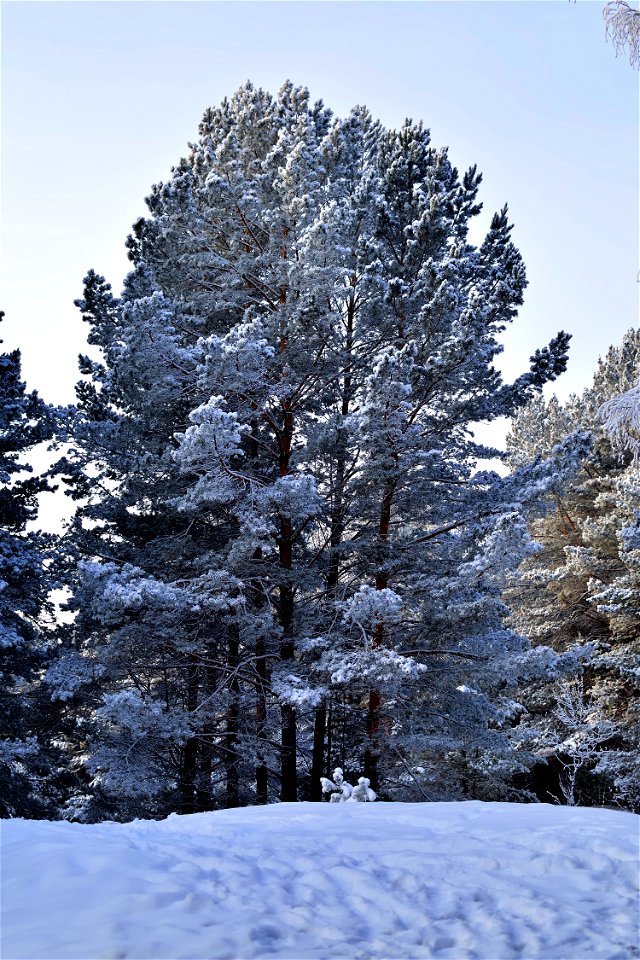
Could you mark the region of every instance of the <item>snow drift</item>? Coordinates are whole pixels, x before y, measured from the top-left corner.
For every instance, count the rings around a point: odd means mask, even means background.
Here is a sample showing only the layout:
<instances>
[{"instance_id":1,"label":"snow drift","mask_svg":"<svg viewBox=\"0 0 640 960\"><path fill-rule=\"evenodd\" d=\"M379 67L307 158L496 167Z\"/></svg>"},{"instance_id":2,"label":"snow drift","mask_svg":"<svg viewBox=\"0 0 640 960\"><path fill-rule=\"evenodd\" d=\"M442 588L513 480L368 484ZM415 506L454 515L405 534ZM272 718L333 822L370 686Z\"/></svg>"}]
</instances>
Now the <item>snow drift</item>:
<instances>
[{"instance_id":1,"label":"snow drift","mask_svg":"<svg viewBox=\"0 0 640 960\"><path fill-rule=\"evenodd\" d=\"M638 957L638 847L640 818L620 811L474 802L461 803L389 804L283 804L121 824L85 825L14 820L2 822L2 955L6 960L120 958L243 960L260 957L317 958L500 958L622 958Z\"/></svg>"}]
</instances>

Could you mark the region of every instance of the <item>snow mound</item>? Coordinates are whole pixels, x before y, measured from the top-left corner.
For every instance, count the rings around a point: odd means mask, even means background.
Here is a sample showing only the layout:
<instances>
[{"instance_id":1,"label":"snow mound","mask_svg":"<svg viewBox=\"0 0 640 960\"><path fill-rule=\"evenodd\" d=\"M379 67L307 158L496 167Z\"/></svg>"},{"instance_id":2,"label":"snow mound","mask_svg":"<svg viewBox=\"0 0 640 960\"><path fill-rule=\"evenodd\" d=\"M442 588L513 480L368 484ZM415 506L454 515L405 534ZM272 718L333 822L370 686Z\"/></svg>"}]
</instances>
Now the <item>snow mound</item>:
<instances>
[{"instance_id":1,"label":"snow mound","mask_svg":"<svg viewBox=\"0 0 640 960\"><path fill-rule=\"evenodd\" d=\"M254 958L438 958L495 960L523 958L628 960L638 955L639 817L619 811L473 802L462 803L390 804L284 804L121 824L85 825L14 820L2 822L2 955L6 960L122 958L165 960L250 960Z\"/></svg>"}]
</instances>

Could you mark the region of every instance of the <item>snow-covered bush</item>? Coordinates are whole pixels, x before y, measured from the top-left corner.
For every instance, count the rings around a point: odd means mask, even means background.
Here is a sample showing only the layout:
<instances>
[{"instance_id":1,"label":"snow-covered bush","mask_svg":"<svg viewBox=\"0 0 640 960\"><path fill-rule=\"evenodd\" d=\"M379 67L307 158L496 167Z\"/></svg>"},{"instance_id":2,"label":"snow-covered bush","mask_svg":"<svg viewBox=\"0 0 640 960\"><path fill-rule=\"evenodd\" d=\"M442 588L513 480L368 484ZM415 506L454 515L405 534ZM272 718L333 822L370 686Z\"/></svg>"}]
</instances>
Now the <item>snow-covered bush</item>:
<instances>
[{"instance_id":1,"label":"snow-covered bush","mask_svg":"<svg viewBox=\"0 0 640 960\"><path fill-rule=\"evenodd\" d=\"M338 767L333 771L333 781L324 777L320 778L323 795L329 794L329 802L372 802L376 800L377 796L370 786L370 778L360 777L355 787L344 780L343 770Z\"/></svg>"}]
</instances>

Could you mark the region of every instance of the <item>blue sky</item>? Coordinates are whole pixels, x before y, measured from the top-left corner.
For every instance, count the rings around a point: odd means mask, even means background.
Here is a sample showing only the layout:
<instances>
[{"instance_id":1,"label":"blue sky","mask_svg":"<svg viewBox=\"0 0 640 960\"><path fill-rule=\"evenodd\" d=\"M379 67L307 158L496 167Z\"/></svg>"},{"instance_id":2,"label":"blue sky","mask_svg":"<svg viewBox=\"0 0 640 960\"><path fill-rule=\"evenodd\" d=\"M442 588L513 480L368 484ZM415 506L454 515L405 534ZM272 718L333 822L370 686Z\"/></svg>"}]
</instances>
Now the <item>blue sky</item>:
<instances>
[{"instance_id":1,"label":"blue sky","mask_svg":"<svg viewBox=\"0 0 640 960\"><path fill-rule=\"evenodd\" d=\"M492 213L507 201L530 281L524 308L505 340L504 369L513 377L526 367L529 354L563 327L574 334L569 372L556 385L561 397L588 384L598 355L638 321L638 76L605 40L601 3L581 0L402 2L3 2L2 6L2 307L8 315L0 331L7 346L21 346L27 382L54 403L73 400L77 353L84 349L85 329L72 300L81 295L83 274L92 266L119 290L127 265L123 243L152 183L164 179L196 134L201 113L248 79L274 92L286 78L308 87L339 115L361 102L390 127L399 125L405 116L425 120L436 146L449 145L451 159L460 169L476 163L485 176L480 198L486 205L474 239L479 241Z\"/></svg>"}]
</instances>

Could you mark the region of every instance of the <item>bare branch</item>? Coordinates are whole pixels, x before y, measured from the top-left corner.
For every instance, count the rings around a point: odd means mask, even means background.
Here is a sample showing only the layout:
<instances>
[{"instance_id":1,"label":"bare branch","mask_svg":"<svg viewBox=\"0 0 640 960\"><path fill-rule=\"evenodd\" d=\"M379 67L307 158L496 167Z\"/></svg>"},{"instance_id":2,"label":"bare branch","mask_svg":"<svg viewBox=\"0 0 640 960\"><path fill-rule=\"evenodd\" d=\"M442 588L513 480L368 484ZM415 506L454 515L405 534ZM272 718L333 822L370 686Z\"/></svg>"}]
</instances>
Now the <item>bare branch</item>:
<instances>
[{"instance_id":1,"label":"bare branch","mask_svg":"<svg viewBox=\"0 0 640 960\"><path fill-rule=\"evenodd\" d=\"M607 39L611 39L617 56L621 53L627 54L632 67L636 69L640 68L640 9L634 7L626 0L611 0L603 7L603 17L605 22Z\"/></svg>"}]
</instances>

